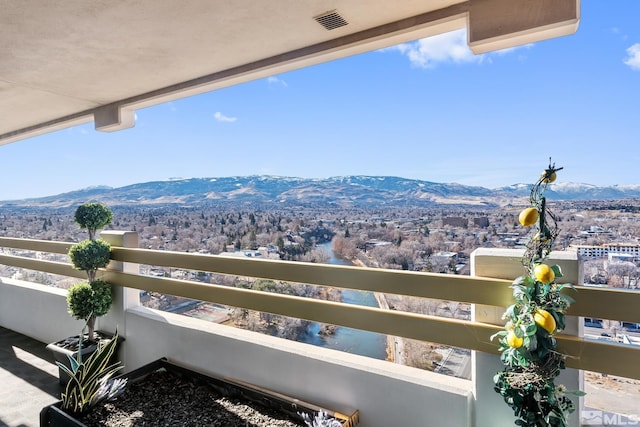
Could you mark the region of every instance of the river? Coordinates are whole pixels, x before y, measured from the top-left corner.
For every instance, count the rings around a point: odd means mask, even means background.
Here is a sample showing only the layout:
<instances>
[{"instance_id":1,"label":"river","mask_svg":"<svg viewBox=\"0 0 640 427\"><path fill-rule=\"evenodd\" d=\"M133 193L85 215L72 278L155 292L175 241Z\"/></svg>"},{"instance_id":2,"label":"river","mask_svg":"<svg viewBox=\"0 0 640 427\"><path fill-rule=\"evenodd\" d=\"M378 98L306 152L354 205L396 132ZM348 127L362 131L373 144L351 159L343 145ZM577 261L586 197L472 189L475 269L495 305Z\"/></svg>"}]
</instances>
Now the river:
<instances>
[{"instance_id":1,"label":"river","mask_svg":"<svg viewBox=\"0 0 640 427\"><path fill-rule=\"evenodd\" d=\"M308 327L305 342L311 344L378 359L385 360L387 355L386 350L387 343L386 336L377 333L344 327L337 327L334 334L329 336L324 336L318 335L320 328L320 324L314 322ZM352 304L374 307L379 307L373 293L354 290L345 289L341 291L342 298L342 302ZM325 243L317 246L326 252L329 256L329 264L354 266L351 262L335 256L330 243Z\"/></svg>"}]
</instances>

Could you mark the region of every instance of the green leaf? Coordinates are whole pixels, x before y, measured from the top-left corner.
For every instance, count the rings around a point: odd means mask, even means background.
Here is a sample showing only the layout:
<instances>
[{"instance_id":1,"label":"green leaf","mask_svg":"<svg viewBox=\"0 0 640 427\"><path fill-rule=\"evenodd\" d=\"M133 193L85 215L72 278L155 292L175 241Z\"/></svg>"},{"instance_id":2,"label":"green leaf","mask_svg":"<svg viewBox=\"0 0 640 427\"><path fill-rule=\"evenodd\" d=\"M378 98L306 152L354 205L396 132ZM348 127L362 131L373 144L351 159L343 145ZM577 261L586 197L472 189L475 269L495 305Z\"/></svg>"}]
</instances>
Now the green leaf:
<instances>
[{"instance_id":1,"label":"green leaf","mask_svg":"<svg viewBox=\"0 0 640 427\"><path fill-rule=\"evenodd\" d=\"M78 370L79 363L78 362L75 358L70 355L67 356L70 364L70 370L74 372ZM80 352L82 350L81 347L78 351Z\"/></svg>"},{"instance_id":2,"label":"green leaf","mask_svg":"<svg viewBox=\"0 0 640 427\"><path fill-rule=\"evenodd\" d=\"M504 337L509 333L505 329L494 334L490 337L491 342L492 341L497 337Z\"/></svg>"},{"instance_id":3,"label":"green leaf","mask_svg":"<svg viewBox=\"0 0 640 427\"><path fill-rule=\"evenodd\" d=\"M565 314L550 310L549 312L551 313L556 321L556 326L558 330L564 330L566 326L565 319Z\"/></svg>"},{"instance_id":4,"label":"green leaf","mask_svg":"<svg viewBox=\"0 0 640 427\"><path fill-rule=\"evenodd\" d=\"M559 294L559 298L563 301L568 305L570 305L575 302L575 299L568 295L564 294L560 293L562 294Z\"/></svg>"},{"instance_id":5,"label":"green leaf","mask_svg":"<svg viewBox=\"0 0 640 427\"><path fill-rule=\"evenodd\" d=\"M499 372L495 374L493 378L494 384L498 385L499 384L502 382L503 373L501 372Z\"/></svg>"},{"instance_id":6,"label":"green leaf","mask_svg":"<svg viewBox=\"0 0 640 427\"><path fill-rule=\"evenodd\" d=\"M519 276L512 282L512 286L515 286L524 284L527 276Z\"/></svg>"},{"instance_id":7,"label":"green leaf","mask_svg":"<svg viewBox=\"0 0 640 427\"><path fill-rule=\"evenodd\" d=\"M515 304L508 306L505 311L505 316L510 319L514 320L518 317L519 311L518 306Z\"/></svg>"},{"instance_id":8,"label":"green leaf","mask_svg":"<svg viewBox=\"0 0 640 427\"><path fill-rule=\"evenodd\" d=\"M560 278L563 277L562 271L559 265L553 265L549 268L551 268L556 278Z\"/></svg>"},{"instance_id":9,"label":"green leaf","mask_svg":"<svg viewBox=\"0 0 640 427\"><path fill-rule=\"evenodd\" d=\"M517 362L520 366L524 367L528 366L529 363L524 354L518 352L515 354L515 358Z\"/></svg>"},{"instance_id":10,"label":"green leaf","mask_svg":"<svg viewBox=\"0 0 640 427\"><path fill-rule=\"evenodd\" d=\"M70 370L67 366L60 362L56 362L56 363L60 369L68 375L70 376L74 376L75 372L75 371Z\"/></svg>"},{"instance_id":11,"label":"green leaf","mask_svg":"<svg viewBox=\"0 0 640 427\"><path fill-rule=\"evenodd\" d=\"M564 284L559 284L557 289L560 290L565 289L563 288L568 288L573 290L577 292L577 290L573 284L571 283L562 283Z\"/></svg>"},{"instance_id":12,"label":"green leaf","mask_svg":"<svg viewBox=\"0 0 640 427\"><path fill-rule=\"evenodd\" d=\"M535 323L531 323L526 326L525 331L526 335L529 336L535 335L537 331L537 326Z\"/></svg>"},{"instance_id":13,"label":"green leaf","mask_svg":"<svg viewBox=\"0 0 640 427\"><path fill-rule=\"evenodd\" d=\"M75 413L81 413L86 411L93 405L106 396L99 395L98 391L101 385L112 377L122 366L120 362L109 364L109 361L113 354L117 345L117 332L114 337L106 343L102 343L98 345L98 349L88 358L83 362L75 361L73 371L61 365L61 369L70 375L70 379L62 396L63 404L63 408Z\"/></svg>"},{"instance_id":14,"label":"green leaf","mask_svg":"<svg viewBox=\"0 0 640 427\"><path fill-rule=\"evenodd\" d=\"M538 341L536 336L535 334L527 337L528 342L526 348L527 346L528 351L532 352L536 350L537 349Z\"/></svg>"}]
</instances>

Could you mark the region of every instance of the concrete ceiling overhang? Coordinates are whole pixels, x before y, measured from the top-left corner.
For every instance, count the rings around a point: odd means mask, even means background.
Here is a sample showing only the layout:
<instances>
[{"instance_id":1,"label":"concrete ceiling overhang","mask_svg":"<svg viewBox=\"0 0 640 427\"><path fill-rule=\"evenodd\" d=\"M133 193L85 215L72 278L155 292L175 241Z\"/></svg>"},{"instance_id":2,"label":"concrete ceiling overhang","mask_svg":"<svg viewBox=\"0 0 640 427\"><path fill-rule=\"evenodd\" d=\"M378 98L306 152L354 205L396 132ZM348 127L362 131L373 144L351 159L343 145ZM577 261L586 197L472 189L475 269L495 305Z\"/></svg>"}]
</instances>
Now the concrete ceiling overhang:
<instances>
[{"instance_id":1,"label":"concrete ceiling overhang","mask_svg":"<svg viewBox=\"0 0 640 427\"><path fill-rule=\"evenodd\" d=\"M24 1L0 0L0 145L94 120L97 130L111 131L134 126L133 112L137 109L348 56L467 27L470 48L477 54L574 33L579 23L579 0L277 0L268 2L260 0L104 0ZM337 28L327 29L320 22L326 14L332 13L326 20Z\"/></svg>"}]
</instances>

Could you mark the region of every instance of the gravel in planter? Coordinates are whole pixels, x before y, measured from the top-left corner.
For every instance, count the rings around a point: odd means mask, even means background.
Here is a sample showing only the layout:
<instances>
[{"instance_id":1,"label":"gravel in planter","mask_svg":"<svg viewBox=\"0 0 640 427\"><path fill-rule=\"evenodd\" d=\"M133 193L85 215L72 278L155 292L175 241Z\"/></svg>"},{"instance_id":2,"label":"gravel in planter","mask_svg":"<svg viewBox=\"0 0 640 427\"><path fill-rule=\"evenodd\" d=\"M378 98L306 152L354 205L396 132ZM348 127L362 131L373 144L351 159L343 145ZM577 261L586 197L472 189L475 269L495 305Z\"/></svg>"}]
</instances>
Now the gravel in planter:
<instances>
[{"instance_id":1,"label":"gravel in planter","mask_svg":"<svg viewBox=\"0 0 640 427\"><path fill-rule=\"evenodd\" d=\"M152 373L143 380L135 383L128 384L125 392L115 401L99 405L81 419L88 426L130 427L148 426L152 427L173 426L276 427L296 427L305 426L301 419L292 419L285 414L280 414L259 404L225 397L204 383L188 378L183 378L178 374L161 370Z\"/></svg>"}]
</instances>

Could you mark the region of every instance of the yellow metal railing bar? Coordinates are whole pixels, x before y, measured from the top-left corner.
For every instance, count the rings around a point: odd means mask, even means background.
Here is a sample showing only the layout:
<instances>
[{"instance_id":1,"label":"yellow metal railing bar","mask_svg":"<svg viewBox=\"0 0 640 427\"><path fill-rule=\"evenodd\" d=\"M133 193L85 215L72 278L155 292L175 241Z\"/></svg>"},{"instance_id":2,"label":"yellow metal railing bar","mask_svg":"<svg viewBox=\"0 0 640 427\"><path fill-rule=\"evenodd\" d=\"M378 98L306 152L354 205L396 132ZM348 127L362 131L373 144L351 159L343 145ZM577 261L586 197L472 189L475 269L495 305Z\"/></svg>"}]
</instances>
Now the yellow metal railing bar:
<instances>
[{"instance_id":1,"label":"yellow metal railing bar","mask_svg":"<svg viewBox=\"0 0 640 427\"><path fill-rule=\"evenodd\" d=\"M498 354L498 344L489 340L491 335L499 331L502 327L490 324L353 305L314 299L188 281L115 272L108 272L104 278L114 285L174 295L304 319L430 342ZM640 348L587 340L560 334L557 338L560 351L568 356L566 366L587 370L640 379L640 365L636 362L640 357Z\"/></svg>"},{"instance_id":2,"label":"yellow metal railing bar","mask_svg":"<svg viewBox=\"0 0 640 427\"><path fill-rule=\"evenodd\" d=\"M101 275L115 285L157 292L360 329L498 354L497 345L488 338L502 327L489 324L373 308L194 282L101 270ZM117 261L163 266L248 277L252 277L345 288L499 306L509 304L511 300L510 282L505 280L374 269L293 262L229 258L220 256L113 247L112 258ZM558 335L559 349L568 356L567 366L582 369L640 379L640 348L586 340L572 336ZM640 323L640 292L598 288L578 287L577 300L568 314ZM85 278L84 272L76 270L67 263L0 254L0 263L33 270L73 277ZM71 243L9 238L0 238L0 246L43 252L67 253Z\"/></svg>"},{"instance_id":3,"label":"yellow metal railing bar","mask_svg":"<svg viewBox=\"0 0 640 427\"><path fill-rule=\"evenodd\" d=\"M512 291L509 287L511 281L499 279L389 270L297 262L237 258L218 256L142 249L116 248L112 252L112 258L119 261L211 272L239 276L251 277L344 288L383 293L387 293L504 307L512 303ZM571 307L568 314L576 316L593 317L640 323L640 292L578 286L576 291L566 290L576 301Z\"/></svg>"},{"instance_id":4,"label":"yellow metal railing bar","mask_svg":"<svg viewBox=\"0 0 640 427\"><path fill-rule=\"evenodd\" d=\"M72 265L67 263L45 260L41 260L30 258L17 256L0 254L0 264L9 265L21 268L65 276L86 279L87 276L85 272L74 269Z\"/></svg>"},{"instance_id":5,"label":"yellow metal railing bar","mask_svg":"<svg viewBox=\"0 0 640 427\"><path fill-rule=\"evenodd\" d=\"M17 238L0 237L0 247L7 247L15 249L19 249L52 253L63 254L67 254L70 248L75 243L71 242L61 242L57 241L41 240Z\"/></svg>"},{"instance_id":6,"label":"yellow metal railing bar","mask_svg":"<svg viewBox=\"0 0 640 427\"><path fill-rule=\"evenodd\" d=\"M511 303L512 295L509 281L497 279L387 270L293 262L234 258L188 253L113 247L112 256L113 260L241 276L253 277L385 293L389 293L503 307ZM566 291L577 300L570 308L568 314L577 316L592 317L640 323L640 293L628 290L595 288L577 286L577 292ZM1 237L0 246L37 251L66 254L73 243ZM82 277L75 274L70 274L74 277Z\"/></svg>"}]
</instances>

